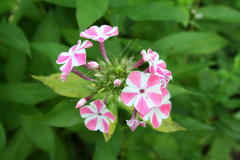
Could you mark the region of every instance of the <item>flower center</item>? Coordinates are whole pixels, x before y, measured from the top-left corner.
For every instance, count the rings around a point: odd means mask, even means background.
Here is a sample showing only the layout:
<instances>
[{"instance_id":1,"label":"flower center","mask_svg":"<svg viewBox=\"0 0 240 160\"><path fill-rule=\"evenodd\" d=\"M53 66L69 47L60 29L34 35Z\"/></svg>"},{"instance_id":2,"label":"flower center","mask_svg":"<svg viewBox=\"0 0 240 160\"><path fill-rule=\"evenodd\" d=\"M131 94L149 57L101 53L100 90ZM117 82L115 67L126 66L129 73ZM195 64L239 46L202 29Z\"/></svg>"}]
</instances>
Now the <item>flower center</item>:
<instances>
[{"instance_id":1,"label":"flower center","mask_svg":"<svg viewBox=\"0 0 240 160\"><path fill-rule=\"evenodd\" d=\"M102 114L101 113L97 113L97 115L102 116Z\"/></svg>"},{"instance_id":2,"label":"flower center","mask_svg":"<svg viewBox=\"0 0 240 160\"><path fill-rule=\"evenodd\" d=\"M146 91L144 89L139 89L141 90L138 92L143 93Z\"/></svg>"}]
</instances>

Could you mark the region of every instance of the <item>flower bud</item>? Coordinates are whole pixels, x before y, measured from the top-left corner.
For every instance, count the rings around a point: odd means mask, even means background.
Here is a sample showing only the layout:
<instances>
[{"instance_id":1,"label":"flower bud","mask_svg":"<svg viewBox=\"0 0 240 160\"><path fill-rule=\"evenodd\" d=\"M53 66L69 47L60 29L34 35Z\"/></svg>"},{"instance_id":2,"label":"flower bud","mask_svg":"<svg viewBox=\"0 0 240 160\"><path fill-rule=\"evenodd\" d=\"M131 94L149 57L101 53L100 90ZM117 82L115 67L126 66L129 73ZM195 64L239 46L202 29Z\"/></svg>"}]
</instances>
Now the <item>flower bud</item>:
<instances>
[{"instance_id":1,"label":"flower bud","mask_svg":"<svg viewBox=\"0 0 240 160\"><path fill-rule=\"evenodd\" d=\"M131 118L133 119L127 120L126 121L128 126L130 127L131 131L135 131L138 126L141 125L142 127L146 127L146 122L142 121L140 121L137 119Z\"/></svg>"},{"instance_id":2,"label":"flower bud","mask_svg":"<svg viewBox=\"0 0 240 160\"><path fill-rule=\"evenodd\" d=\"M87 64L89 68L89 69L93 70L94 69L98 69L99 65L97 62L93 61L89 62Z\"/></svg>"},{"instance_id":3,"label":"flower bud","mask_svg":"<svg viewBox=\"0 0 240 160\"><path fill-rule=\"evenodd\" d=\"M87 101L86 98L81 98L83 99L80 99L75 107L75 108L79 108L83 106Z\"/></svg>"},{"instance_id":4,"label":"flower bud","mask_svg":"<svg viewBox=\"0 0 240 160\"><path fill-rule=\"evenodd\" d=\"M119 79L115 79L114 82L114 86L118 87L119 86L120 86L122 81Z\"/></svg>"}]
</instances>

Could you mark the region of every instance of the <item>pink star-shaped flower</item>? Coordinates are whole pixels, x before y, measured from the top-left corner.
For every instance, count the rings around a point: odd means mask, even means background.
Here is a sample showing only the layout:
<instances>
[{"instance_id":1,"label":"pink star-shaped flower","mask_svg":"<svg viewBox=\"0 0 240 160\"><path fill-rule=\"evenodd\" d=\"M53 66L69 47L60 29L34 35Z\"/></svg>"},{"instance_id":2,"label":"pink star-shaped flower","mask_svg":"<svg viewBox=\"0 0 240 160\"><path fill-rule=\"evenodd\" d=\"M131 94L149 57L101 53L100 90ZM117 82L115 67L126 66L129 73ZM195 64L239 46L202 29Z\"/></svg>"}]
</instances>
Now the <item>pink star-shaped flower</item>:
<instances>
[{"instance_id":1,"label":"pink star-shaped flower","mask_svg":"<svg viewBox=\"0 0 240 160\"><path fill-rule=\"evenodd\" d=\"M149 62L149 72L157 75L161 77L163 81L163 87L166 87L168 83L172 78L172 74L171 71L167 70L166 68L166 64L163 60L156 58L155 57L154 61Z\"/></svg>"},{"instance_id":2,"label":"pink star-shaped flower","mask_svg":"<svg viewBox=\"0 0 240 160\"><path fill-rule=\"evenodd\" d=\"M158 128L161 124L163 119L165 119L169 117L171 108L171 102L169 101L170 97L170 95L167 89L165 88L161 88L162 92L161 104L158 106L153 108L148 112L145 114L140 114L141 117L146 121L150 120L150 121L154 128Z\"/></svg>"},{"instance_id":3,"label":"pink star-shaped flower","mask_svg":"<svg viewBox=\"0 0 240 160\"><path fill-rule=\"evenodd\" d=\"M139 125L143 127L146 127L146 122L142 121L139 121L139 120L135 118L134 120L133 118L129 120L126 120L128 126L130 127L131 131L135 131L136 129Z\"/></svg>"},{"instance_id":4,"label":"pink star-shaped flower","mask_svg":"<svg viewBox=\"0 0 240 160\"><path fill-rule=\"evenodd\" d=\"M60 53L56 62L58 64L63 64L60 68L60 69L64 74L62 75L66 76L71 72L72 68L76 66L80 66L86 64L86 48L89 48L93 46L91 42L86 40L85 42L84 40L82 44L80 40L79 40L77 45L72 46L69 50L68 52L64 52Z\"/></svg>"},{"instance_id":5,"label":"pink star-shaped flower","mask_svg":"<svg viewBox=\"0 0 240 160\"><path fill-rule=\"evenodd\" d=\"M131 72L126 81L127 87L124 88L122 92L120 97L123 102L128 106L134 106L139 113L144 114L147 112L152 108L156 106L159 106L161 101L161 88L160 90L162 83L161 79L159 76L148 73L141 72L137 71L132 71L134 72Z\"/></svg>"},{"instance_id":6,"label":"pink star-shaped flower","mask_svg":"<svg viewBox=\"0 0 240 160\"><path fill-rule=\"evenodd\" d=\"M146 50L142 50L141 53L142 57L145 63L146 62L150 62L154 61L154 60L159 58L159 57L158 53L153 51L150 49L149 48L146 52Z\"/></svg>"},{"instance_id":7,"label":"pink star-shaped flower","mask_svg":"<svg viewBox=\"0 0 240 160\"><path fill-rule=\"evenodd\" d=\"M94 40L99 42L103 42L109 38L113 36L117 36L119 34L118 31L118 27L112 27L107 25L103 25L99 27L97 26L93 26L88 29L87 29L83 32L80 33L80 37L82 37Z\"/></svg>"},{"instance_id":8,"label":"pink star-shaped flower","mask_svg":"<svg viewBox=\"0 0 240 160\"><path fill-rule=\"evenodd\" d=\"M104 133L108 133L109 132L110 122L114 122L115 118L113 114L108 110L102 100L96 100L92 102L91 101L90 105L82 106L84 107L80 108L80 114L82 118L86 118L84 122L86 126L89 130L97 131L98 130Z\"/></svg>"}]
</instances>

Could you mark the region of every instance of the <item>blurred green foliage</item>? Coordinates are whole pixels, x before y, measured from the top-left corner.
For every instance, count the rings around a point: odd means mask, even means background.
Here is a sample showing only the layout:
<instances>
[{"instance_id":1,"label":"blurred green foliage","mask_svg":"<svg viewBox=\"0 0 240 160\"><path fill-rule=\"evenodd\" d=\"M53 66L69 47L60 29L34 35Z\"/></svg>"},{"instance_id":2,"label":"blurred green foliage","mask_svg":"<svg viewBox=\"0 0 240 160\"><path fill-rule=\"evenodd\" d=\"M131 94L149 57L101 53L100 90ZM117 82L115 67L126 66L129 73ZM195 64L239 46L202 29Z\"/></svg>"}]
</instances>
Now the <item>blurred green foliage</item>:
<instances>
[{"instance_id":1,"label":"blurred green foliage","mask_svg":"<svg viewBox=\"0 0 240 160\"><path fill-rule=\"evenodd\" d=\"M82 0L0 0L0 76L0 160L73 160L77 159L110 160L118 159L125 160L179 160L223 160L240 159L240 32L240 0L234 0ZM61 90L61 83L52 83L52 77L45 78L47 76L59 72L55 61L59 53L75 43L79 38L79 32L94 24L98 25L107 24L119 27L120 35L105 42L110 57L119 57L123 54L140 57L139 50L150 48L157 51L163 59L167 62L169 70L173 72L173 80L169 87L172 94L172 119L188 130L169 133L164 133L153 130L149 125L145 128L138 128L133 134L126 125L125 120L130 118L130 114L123 108L118 106L118 122L116 130L110 140L106 143L101 133L88 131L74 106L81 95L85 93L85 88L79 84L86 83L77 81L75 85L70 83L65 85L74 87L72 91ZM95 60L101 58L97 46L88 50L88 59ZM35 79L41 80L46 84L51 85L52 90Z\"/></svg>"}]
</instances>

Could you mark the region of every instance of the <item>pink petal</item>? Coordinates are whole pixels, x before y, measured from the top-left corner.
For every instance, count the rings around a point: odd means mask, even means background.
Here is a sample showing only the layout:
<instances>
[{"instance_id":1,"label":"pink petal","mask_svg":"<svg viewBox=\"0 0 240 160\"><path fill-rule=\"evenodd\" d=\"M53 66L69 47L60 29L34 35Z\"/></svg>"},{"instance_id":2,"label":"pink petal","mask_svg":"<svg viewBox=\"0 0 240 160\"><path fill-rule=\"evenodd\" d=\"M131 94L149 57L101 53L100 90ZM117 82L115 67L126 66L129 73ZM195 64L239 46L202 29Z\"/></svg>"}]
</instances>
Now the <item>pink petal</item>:
<instances>
[{"instance_id":1,"label":"pink petal","mask_svg":"<svg viewBox=\"0 0 240 160\"><path fill-rule=\"evenodd\" d=\"M97 130L96 126L97 126L98 119L96 118L95 118L88 120L86 118L85 123L86 127L90 130Z\"/></svg>"},{"instance_id":2,"label":"pink petal","mask_svg":"<svg viewBox=\"0 0 240 160\"><path fill-rule=\"evenodd\" d=\"M64 65L60 67L60 70L65 73L70 73L72 69L73 65L72 67L72 59L69 59Z\"/></svg>"},{"instance_id":3,"label":"pink petal","mask_svg":"<svg viewBox=\"0 0 240 160\"><path fill-rule=\"evenodd\" d=\"M95 112L88 107L87 106L85 107L80 108L80 114L83 118L84 117L90 114L97 114Z\"/></svg>"},{"instance_id":4,"label":"pink petal","mask_svg":"<svg viewBox=\"0 0 240 160\"><path fill-rule=\"evenodd\" d=\"M79 54L74 54L74 56L77 62L78 62L78 66L86 64L86 53L77 53Z\"/></svg>"},{"instance_id":5,"label":"pink petal","mask_svg":"<svg viewBox=\"0 0 240 160\"><path fill-rule=\"evenodd\" d=\"M160 126L161 122L159 122L155 113L154 112L151 120L151 122L154 128L158 128Z\"/></svg>"},{"instance_id":6,"label":"pink petal","mask_svg":"<svg viewBox=\"0 0 240 160\"><path fill-rule=\"evenodd\" d=\"M90 29L85 30L85 33L91 36L98 36L97 30L100 29L96 26L93 26L89 28Z\"/></svg>"},{"instance_id":7,"label":"pink petal","mask_svg":"<svg viewBox=\"0 0 240 160\"><path fill-rule=\"evenodd\" d=\"M57 60L56 63L60 64L66 61L70 56L59 55Z\"/></svg>"},{"instance_id":8,"label":"pink petal","mask_svg":"<svg viewBox=\"0 0 240 160\"><path fill-rule=\"evenodd\" d=\"M166 116L168 116L170 113L171 108L171 104L170 103L168 104L164 104L160 106L160 111Z\"/></svg>"},{"instance_id":9,"label":"pink petal","mask_svg":"<svg viewBox=\"0 0 240 160\"><path fill-rule=\"evenodd\" d=\"M162 96L161 94L150 92L151 93L147 93L147 95L153 102L156 106L159 106L161 102Z\"/></svg>"},{"instance_id":10,"label":"pink petal","mask_svg":"<svg viewBox=\"0 0 240 160\"><path fill-rule=\"evenodd\" d=\"M122 92L124 93L121 93L120 97L121 99L124 103L124 104L128 105L130 101L138 95L138 93Z\"/></svg>"},{"instance_id":11,"label":"pink petal","mask_svg":"<svg viewBox=\"0 0 240 160\"><path fill-rule=\"evenodd\" d=\"M150 76L147 82L147 88L148 88L152 87L156 85L160 85L161 84L160 77L156 75L150 75Z\"/></svg>"},{"instance_id":12,"label":"pink petal","mask_svg":"<svg viewBox=\"0 0 240 160\"><path fill-rule=\"evenodd\" d=\"M109 128L110 126L108 122L106 121L108 120L102 119L103 128L103 132L106 133L107 133L109 132Z\"/></svg>"},{"instance_id":13,"label":"pink petal","mask_svg":"<svg viewBox=\"0 0 240 160\"><path fill-rule=\"evenodd\" d=\"M164 97L169 94L169 91L165 88L161 88L162 96L163 97Z\"/></svg>"},{"instance_id":14,"label":"pink petal","mask_svg":"<svg viewBox=\"0 0 240 160\"><path fill-rule=\"evenodd\" d=\"M110 112L107 112L103 114L103 115L113 121L115 120L115 119L114 115Z\"/></svg>"},{"instance_id":15,"label":"pink petal","mask_svg":"<svg viewBox=\"0 0 240 160\"><path fill-rule=\"evenodd\" d=\"M101 113L101 111L105 106L105 104L101 101L103 100L96 100L92 102L94 103L96 107L98 112Z\"/></svg>"},{"instance_id":16,"label":"pink petal","mask_svg":"<svg viewBox=\"0 0 240 160\"><path fill-rule=\"evenodd\" d=\"M85 40L82 44L80 48L82 49L89 48L93 46L92 42L91 42L87 40Z\"/></svg>"},{"instance_id":17,"label":"pink petal","mask_svg":"<svg viewBox=\"0 0 240 160\"><path fill-rule=\"evenodd\" d=\"M101 28L103 28L103 32L104 34L112 30L112 27L107 25L102 25Z\"/></svg>"},{"instance_id":18,"label":"pink petal","mask_svg":"<svg viewBox=\"0 0 240 160\"><path fill-rule=\"evenodd\" d=\"M150 107L148 106L146 101L145 98L142 97L144 96L140 97L140 99L138 101L136 106L135 107L139 113L140 112L142 114L144 114L148 112Z\"/></svg>"},{"instance_id":19,"label":"pink petal","mask_svg":"<svg viewBox=\"0 0 240 160\"><path fill-rule=\"evenodd\" d=\"M131 72L127 79L127 84L129 80L130 81L138 88L142 87L141 86L141 75L142 73L138 71L135 71Z\"/></svg>"}]
</instances>

